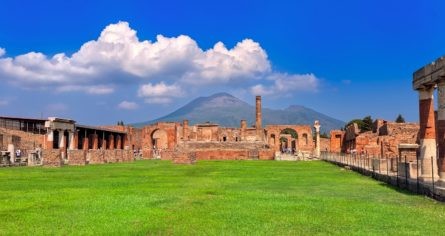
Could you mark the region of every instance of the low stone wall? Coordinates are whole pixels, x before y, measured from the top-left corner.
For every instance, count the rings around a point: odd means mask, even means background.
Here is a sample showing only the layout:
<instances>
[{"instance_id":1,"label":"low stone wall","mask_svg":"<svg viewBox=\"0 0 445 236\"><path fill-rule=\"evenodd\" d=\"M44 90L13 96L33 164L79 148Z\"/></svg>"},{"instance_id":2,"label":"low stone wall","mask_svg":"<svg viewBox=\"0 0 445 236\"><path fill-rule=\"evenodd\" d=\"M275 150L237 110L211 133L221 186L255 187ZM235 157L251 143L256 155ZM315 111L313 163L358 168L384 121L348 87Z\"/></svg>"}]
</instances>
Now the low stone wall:
<instances>
[{"instance_id":1,"label":"low stone wall","mask_svg":"<svg viewBox=\"0 0 445 236\"><path fill-rule=\"evenodd\" d=\"M101 164L106 163L105 159L104 158L104 150L88 150L87 156L88 164Z\"/></svg>"},{"instance_id":2,"label":"low stone wall","mask_svg":"<svg viewBox=\"0 0 445 236\"><path fill-rule=\"evenodd\" d=\"M248 150L197 150L196 153L196 159L199 160L245 160L249 159L249 154Z\"/></svg>"},{"instance_id":3,"label":"low stone wall","mask_svg":"<svg viewBox=\"0 0 445 236\"><path fill-rule=\"evenodd\" d=\"M196 152L182 151L176 151L172 159L174 164L195 164L196 162Z\"/></svg>"},{"instance_id":4,"label":"low stone wall","mask_svg":"<svg viewBox=\"0 0 445 236\"><path fill-rule=\"evenodd\" d=\"M262 160L274 160L274 156L275 154L274 150L262 149L264 150L259 150L259 159Z\"/></svg>"},{"instance_id":5,"label":"low stone wall","mask_svg":"<svg viewBox=\"0 0 445 236\"><path fill-rule=\"evenodd\" d=\"M59 167L63 164L61 156L61 151L58 149L46 149L42 150L42 162L43 166L55 167Z\"/></svg>"},{"instance_id":6,"label":"low stone wall","mask_svg":"<svg viewBox=\"0 0 445 236\"><path fill-rule=\"evenodd\" d=\"M82 166L87 164L86 157L86 152L88 151L82 150L68 150L68 165L78 165Z\"/></svg>"}]
</instances>

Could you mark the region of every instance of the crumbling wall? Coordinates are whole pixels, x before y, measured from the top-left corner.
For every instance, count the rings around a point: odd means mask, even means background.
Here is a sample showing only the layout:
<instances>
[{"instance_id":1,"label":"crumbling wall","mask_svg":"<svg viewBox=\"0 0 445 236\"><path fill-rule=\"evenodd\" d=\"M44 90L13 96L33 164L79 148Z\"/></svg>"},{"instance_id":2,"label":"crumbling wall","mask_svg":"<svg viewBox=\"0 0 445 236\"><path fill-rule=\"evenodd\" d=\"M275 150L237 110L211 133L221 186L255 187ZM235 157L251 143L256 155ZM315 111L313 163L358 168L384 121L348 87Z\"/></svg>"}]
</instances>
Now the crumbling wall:
<instances>
[{"instance_id":1,"label":"crumbling wall","mask_svg":"<svg viewBox=\"0 0 445 236\"><path fill-rule=\"evenodd\" d=\"M58 149L45 149L43 150L42 151L42 162L43 166L54 167L58 167L62 166L63 162L61 156L61 151Z\"/></svg>"},{"instance_id":2,"label":"crumbling wall","mask_svg":"<svg viewBox=\"0 0 445 236\"><path fill-rule=\"evenodd\" d=\"M68 164L71 165L78 165L83 166L87 164L86 159L86 155L87 151L83 150L69 150L67 151L68 155Z\"/></svg>"}]
</instances>

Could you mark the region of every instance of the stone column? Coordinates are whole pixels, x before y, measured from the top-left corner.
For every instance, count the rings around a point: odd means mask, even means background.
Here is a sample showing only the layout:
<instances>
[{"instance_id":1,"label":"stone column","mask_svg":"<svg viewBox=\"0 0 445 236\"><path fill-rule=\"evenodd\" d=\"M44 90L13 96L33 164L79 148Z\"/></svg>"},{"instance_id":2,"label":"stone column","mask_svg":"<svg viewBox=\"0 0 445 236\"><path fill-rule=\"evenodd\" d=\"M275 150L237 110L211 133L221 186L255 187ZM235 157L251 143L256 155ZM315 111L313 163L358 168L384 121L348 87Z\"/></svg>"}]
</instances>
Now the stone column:
<instances>
[{"instance_id":1,"label":"stone column","mask_svg":"<svg viewBox=\"0 0 445 236\"><path fill-rule=\"evenodd\" d=\"M114 137L111 133L109 136L109 149L112 150L114 149Z\"/></svg>"},{"instance_id":2,"label":"stone column","mask_svg":"<svg viewBox=\"0 0 445 236\"><path fill-rule=\"evenodd\" d=\"M99 145L98 135L97 134L93 134L91 135L92 139L92 149L97 150Z\"/></svg>"},{"instance_id":3,"label":"stone column","mask_svg":"<svg viewBox=\"0 0 445 236\"><path fill-rule=\"evenodd\" d=\"M183 120L183 139L184 141L188 141L189 138L188 134L189 136L189 126L188 128L189 121L187 120Z\"/></svg>"},{"instance_id":4,"label":"stone column","mask_svg":"<svg viewBox=\"0 0 445 236\"><path fill-rule=\"evenodd\" d=\"M69 140L69 150L73 150L77 149L77 141L76 141L78 138L77 134L74 134L76 133L70 130L69 132L68 130Z\"/></svg>"},{"instance_id":5,"label":"stone column","mask_svg":"<svg viewBox=\"0 0 445 236\"><path fill-rule=\"evenodd\" d=\"M8 148L7 149L10 154L10 163L13 164L15 163L16 154L15 151L15 146L12 144L8 144Z\"/></svg>"},{"instance_id":6,"label":"stone column","mask_svg":"<svg viewBox=\"0 0 445 236\"><path fill-rule=\"evenodd\" d=\"M262 122L261 105L261 96L256 96L256 123L257 137L259 141L262 141L263 139L264 134L262 131Z\"/></svg>"},{"instance_id":7,"label":"stone column","mask_svg":"<svg viewBox=\"0 0 445 236\"><path fill-rule=\"evenodd\" d=\"M241 132L240 136L242 137L240 137L243 142L246 138L245 137L246 126L247 126L246 120L241 120L241 125L240 123L241 127Z\"/></svg>"},{"instance_id":8,"label":"stone column","mask_svg":"<svg viewBox=\"0 0 445 236\"><path fill-rule=\"evenodd\" d=\"M88 136L84 136L86 137L83 137L82 144L82 149L84 150L88 150L89 148L89 140Z\"/></svg>"},{"instance_id":9,"label":"stone column","mask_svg":"<svg viewBox=\"0 0 445 236\"><path fill-rule=\"evenodd\" d=\"M116 149L122 149L122 145L121 147L122 141L122 137L119 135L117 135L116 138Z\"/></svg>"},{"instance_id":10,"label":"stone column","mask_svg":"<svg viewBox=\"0 0 445 236\"><path fill-rule=\"evenodd\" d=\"M55 132L51 129L48 129L46 137L46 149L53 149L54 133Z\"/></svg>"},{"instance_id":11,"label":"stone column","mask_svg":"<svg viewBox=\"0 0 445 236\"><path fill-rule=\"evenodd\" d=\"M63 150L64 148L65 150L66 144L65 140L66 141L64 134L64 130L58 130L59 134L59 149Z\"/></svg>"},{"instance_id":12,"label":"stone column","mask_svg":"<svg viewBox=\"0 0 445 236\"><path fill-rule=\"evenodd\" d=\"M318 120L316 120L314 124L316 139L315 155L316 157L320 157L320 125Z\"/></svg>"},{"instance_id":13,"label":"stone column","mask_svg":"<svg viewBox=\"0 0 445 236\"><path fill-rule=\"evenodd\" d=\"M420 129L419 131L420 149L421 173L420 178L421 181L431 181L434 174L434 179L438 179L436 161L436 134L435 127L434 104L434 100L433 96L434 90L434 86L429 88L423 89L418 90L419 94L419 117ZM433 169L431 163L434 163L434 168Z\"/></svg>"},{"instance_id":14,"label":"stone column","mask_svg":"<svg viewBox=\"0 0 445 236\"><path fill-rule=\"evenodd\" d=\"M61 152L61 155L62 159L66 159L66 139L64 133L65 130L58 130L59 134L59 148Z\"/></svg>"},{"instance_id":15,"label":"stone column","mask_svg":"<svg viewBox=\"0 0 445 236\"><path fill-rule=\"evenodd\" d=\"M438 121L437 128L438 136L437 134L438 142L438 159L439 161L438 166L440 181L439 179L440 183L441 186L445 186L445 80L441 80L438 84L437 90L438 92Z\"/></svg>"},{"instance_id":16,"label":"stone column","mask_svg":"<svg viewBox=\"0 0 445 236\"><path fill-rule=\"evenodd\" d=\"M104 150L108 149L107 146L107 141L105 137L104 139L103 137L102 142L101 148Z\"/></svg>"}]
</instances>

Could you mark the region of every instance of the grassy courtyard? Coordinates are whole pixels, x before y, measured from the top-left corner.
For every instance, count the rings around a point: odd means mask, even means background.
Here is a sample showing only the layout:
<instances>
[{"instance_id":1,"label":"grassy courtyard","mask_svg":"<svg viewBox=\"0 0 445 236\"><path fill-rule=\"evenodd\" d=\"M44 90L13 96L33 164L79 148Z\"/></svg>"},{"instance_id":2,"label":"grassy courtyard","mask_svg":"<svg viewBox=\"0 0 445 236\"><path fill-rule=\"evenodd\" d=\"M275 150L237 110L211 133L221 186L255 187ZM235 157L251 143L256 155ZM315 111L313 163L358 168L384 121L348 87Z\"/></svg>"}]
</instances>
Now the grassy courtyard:
<instances>
[{"instance_id":1,"label":"grassy courtyard","mask_svg":"<svg viewBox=\"0 0 445 236\"><path fill-rule=\"evenodd\" d=\"M425 235L442 234L445 226L445 205L426 198L394 189L371 179L324 162L222 161L199 161L195 166L174 165L167 161L140 161L133 163L125 163L76 167L50 168L0 168L0 235L111 235L282 235L342 234L363 235Z\"/></svg>"}]
</instances>

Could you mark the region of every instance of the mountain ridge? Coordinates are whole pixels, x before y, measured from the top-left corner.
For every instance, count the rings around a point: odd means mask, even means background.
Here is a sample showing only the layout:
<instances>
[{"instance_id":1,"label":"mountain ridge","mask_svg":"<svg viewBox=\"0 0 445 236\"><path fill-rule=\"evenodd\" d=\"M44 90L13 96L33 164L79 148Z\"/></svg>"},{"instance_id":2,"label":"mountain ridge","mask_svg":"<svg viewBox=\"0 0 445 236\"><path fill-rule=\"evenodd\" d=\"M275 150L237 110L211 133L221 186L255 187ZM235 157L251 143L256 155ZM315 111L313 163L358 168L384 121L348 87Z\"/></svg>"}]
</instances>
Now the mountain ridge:
<instances>
[{"instance_id":1,"label":"mountain ridge","mask_svg":"<svg viewBox=\"0 0 445 236\"><path fill-rule=\"evenodd\" d=\"M255 121L255 106L251 105L244 101L228 93L221 92L206 97L202 96L195 99L169 114L153 120L133 124L134 126L139 127L146 125L164 121L182 122L183 119L188 119L190 125L208 122L216 123L224 127L240 127L240 120L245 119L248 125L253 125ZM312 125L315 120L319 120L321 125L321 132L327 132L333 129L339 129L345 125L345 122L331 117L301 105L291 105L284 109L280 109L262 108L262 114L263 126L274 124L278 125L285 124Z\"/></svg>"}]
</instances>

